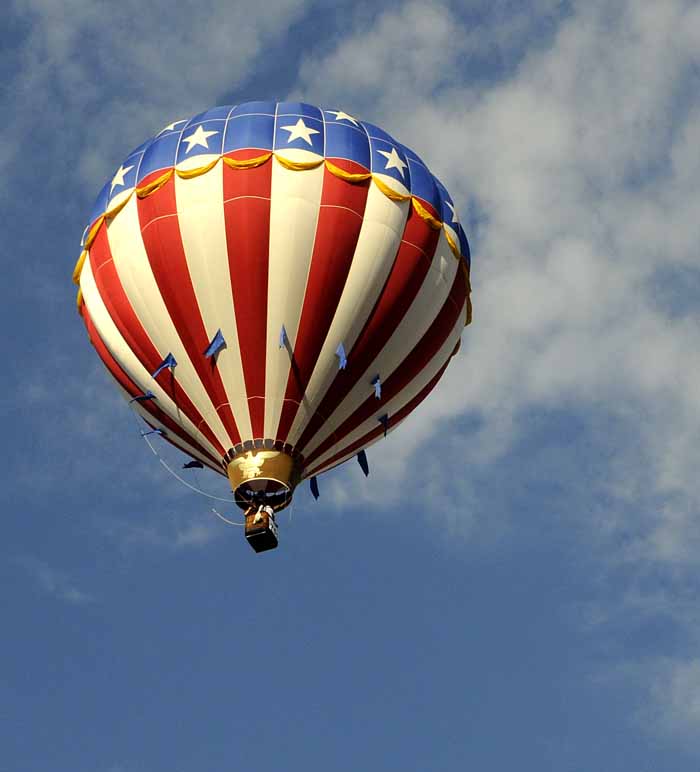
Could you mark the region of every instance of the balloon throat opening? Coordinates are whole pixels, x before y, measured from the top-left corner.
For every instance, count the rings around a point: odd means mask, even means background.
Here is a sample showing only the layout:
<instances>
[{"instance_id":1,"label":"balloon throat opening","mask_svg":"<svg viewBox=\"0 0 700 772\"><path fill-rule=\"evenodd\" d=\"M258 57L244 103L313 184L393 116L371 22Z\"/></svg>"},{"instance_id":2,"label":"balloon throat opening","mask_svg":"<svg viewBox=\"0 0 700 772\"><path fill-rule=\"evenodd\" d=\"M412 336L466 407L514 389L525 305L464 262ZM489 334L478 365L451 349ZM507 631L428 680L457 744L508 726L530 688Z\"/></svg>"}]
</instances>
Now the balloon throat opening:
<instances>
[{"instance_id":1,"label":"balloon throat opening","mask_svg":"<svg viewBox=\"0 0 700 772\"><path fill-rule=\"evenodd\" d=\"M270 506L275 511L280 511L291 503L294 490L300 478L300 470L296 460L286 453L275 450L260 449L245 451L237 455L228 463L227 473L234 495L235 503L242 509L246 510L252 505L261 505Z\"/></svg>"}]
</instances>

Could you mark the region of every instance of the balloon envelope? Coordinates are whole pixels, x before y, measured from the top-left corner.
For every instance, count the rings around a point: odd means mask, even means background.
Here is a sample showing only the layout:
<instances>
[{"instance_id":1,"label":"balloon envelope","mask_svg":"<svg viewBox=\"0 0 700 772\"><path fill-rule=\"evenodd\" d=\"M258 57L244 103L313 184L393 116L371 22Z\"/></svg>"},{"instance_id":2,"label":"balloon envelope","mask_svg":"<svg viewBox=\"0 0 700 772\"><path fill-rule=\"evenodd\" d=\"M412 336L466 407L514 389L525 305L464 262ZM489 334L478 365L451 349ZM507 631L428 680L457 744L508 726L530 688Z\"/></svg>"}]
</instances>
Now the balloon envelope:
<instances>
[{"instance_id":1,"label":"balloon envelope","mask_svg":"<svg viewBox=\"0 0 700 772\"><path fill-rule=\"evenodd\" d=\"M287 504L298 481L330 469L391 432L432 390L458 347L462 328L470 319L469 248L450 196L418 156L381 129L338 110L327 110L301 103L255 102L215 108L188 120L175 121L128 155L101 191L84 235L74 277L80 287L78 305L94 347L120 387L146 421L189 455L230 478L241 506L262 494L279 508Z\"/></svg>"}]
</instances>

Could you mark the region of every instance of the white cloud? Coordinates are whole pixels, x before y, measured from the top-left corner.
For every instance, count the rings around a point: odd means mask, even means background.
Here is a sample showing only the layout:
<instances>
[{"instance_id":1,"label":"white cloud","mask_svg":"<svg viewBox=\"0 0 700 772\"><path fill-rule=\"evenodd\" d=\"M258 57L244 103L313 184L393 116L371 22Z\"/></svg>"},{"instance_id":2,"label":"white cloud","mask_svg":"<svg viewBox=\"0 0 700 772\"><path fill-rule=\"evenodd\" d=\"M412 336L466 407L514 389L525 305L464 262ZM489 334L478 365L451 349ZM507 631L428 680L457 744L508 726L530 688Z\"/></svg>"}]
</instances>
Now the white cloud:
<instances>
[{"instance_id":1,"label":"white cloud","mask_svg":"<svg viewBox=\"0 0 700 772\"><path fill-rule=\"evenodd\" d=\"M700 728L700 660L694 659L688 661L672 663L669 672L652 684L652 693L657 703L663 706L663 710L658 717L660 722L667 725L674 730L680 728L691 734L696 734Z\"/></svg>"},{"instance_id":2,"label":"white cloud","mask_svg":"<svg viewBox=\"0 0 700 772\"><path fill-rule=\"evenodd\" d=\"M165 505L158 492L154 492L155 505L152 511L145 510L137 517L113 519L101 518L102 527L116 539L127 551L142 547L154 547L176 552L187 549L198 549L208 545L225 534L225 526L219 522L206 506L195 507L191 506L177 510Z\"/></svg>"},{"instance_id":3,"label":"white cloud","mask_svg":"<svg viewBox=\"0 0 700 772\"><path fill-rule=\"evenodd\" d=\"M68 176L75 182L79 177L88 184L87 203L128 151L171 120L188 116L217 102L224 93L230 93L249 76L260 52L279 38L309 5L308 0L276 0L261 5L235 0L203 4L189 0L174 5L164 0L146 3L130 0L116 3L70 0L58 3L47 0L13 0L13 12L27 23L27 32L12 60L16 72L8 85L6 113L11 118L2 131L16 141L3 143L3 150L14 147L14 155L3 153L5 162L18 157L23 143L17 140L31 134L35 148L50 140L52 152L51 163L44 172L60 180Z\"/></svg>"},{"instance_id":4,"label":"white cloud","mask_svg":"<svg viewBox=\"0 0 700 772\"><path fill-rule=\"evenodd\" d=\"M42 592L72 605L83 605L94 601L94 596L78 588L65 573L52 567L45 562L33 557L25 556L17 559L16 563L28 573Z\"/></svg>"},{"instance_id":5,"label":"white cloud","mask_svg":"<svg viewBox=\"0 0 700 772\"><path fill-rule=\"evenodd\" d=\"M351 470L321 480L324 501L394 503L422 493L448 523L449 534L474 539L488 529L508 528L490 515L514 510L515 484L557 476L572 502L565 515L580 524L590 517L590 534L611 562L637 573L651 566L691 575L700 540L699 429L697 303L677 303L688 275L697 274L700 114L693 77L700 60L700 8L683 0L578 1L570 5L544 0L514 10L512 2L453 4L432 1L404 3L371 18L363 17L330 48L311 52L302 67L297 93L316 103L334 105L384 126L419 152L455 195L474 248L474 322L440 387L381 449L370 451L372 474L366 482ZM165 4L15 1L14 8L31 20L29 36L17 59L17 75L10 87L14 105L5 136L22 136L32 125L41 138L53 134L51 178L82 177L91 193L123 157L125 143L136 144L167 121L207 107L244 80L260 51L302 14L303 0L257 6L218 2L184 28L194 4ZM175 549L206 544L219 528L176 516L164 527L161 513L112 526L124 542L155 544ZM658 671L651 697L678 727L697 721L697 662L686 657ZM574 415L584 424L591 444L574 451L554 444L527 455L531 413L554 409ZM102 414L86 418L77 407L68 410L86 444L84 475L90 480L89 451L110 440L110 451L130 453L115 433L125 414L104 401ZM636 614L668 608L669 597L640 589L617 600ZM500 491L482 481L520 443L528 457L525 470L506 469ZM610 504L582 513L576 510L585 486ZM39 379L29 392L50 416L53 397ZM149 464L130 466L130 475L148 474ZM36 125L37 104L47 115L46 125ZM609 606L591 615L597 620L609 618ZM693 627L679 610L675 621ZM90 401L90 381L80 395Z\"/></svg>"},{"instance_id":6,"label":"white cloud","mask_svg":"<svg viewBox=\"0 0 700 772\"><path fill-rule=\"evenodd\" d=\"M615 603L632 614L672 612L673 621L694 638L695 621L666 594L633 588L651 570L694 581L700 536L700 419L698 329L700 302L684 285L699 281L700 113L697 107L697 68L700 61L700 7L684 0L607 2L573 2L568 12L553 3L527 7L529 19L520 18L503 34L498 25L472 27L467 4L458 14L448 2L406 3L383 14L371 27L358 25L335 49L306 59L297 92L313 102L331 103L384 127L422 155L454 194L473 247L474 325L465 332L462 349L436 391L386 444L369 455L380 458L367 485L356 489L367 500L394 502L423 494L457 532L475 539L492 515L517 511L518 482L551 479L569 494L564 512L574 528L589 522L587 537L604 565L618 567L614 600L609 584L599 590L606 599L591 614L596 620L608 618ZM680 660L657 672L649 700L666 714L664 727L698 727L700 668L695 660ZM578 418L585 430L586 445L574 437L549 438L551 454L536 441L531 419L554 409ZM504 477L502 492L481 484L501 466ZM484 76L485 65L503 75L497 83ZM511 497L499 513L498 494ZM524 455L517 461L508 456L517 446Z\"/></svg>"},{"instance_id":7,"label":"white cloud","mask_svg":"<svg viewBox=\"0 0 700 772\"><path fill-rule=\"evenodd\" d=\"M662 658L646 662L633 663L623 668L615 675L611 676L613 683L620 680L640 685L640 704L633 718L643 727L659 737L670 737L687 748L697 750L697 737L700 726L700 660L694 657L685 658Z\"/></svg>"},{"instance_id":8,"label":"white cloud","mask_svg":"<svg viewBox=\"0 0 700 772\"><path fill-rule=\"evenodd\" d=\"M465 332L463 352L451 365L436 398L427 400L410 420L411 430L388 446L405 471L408 457L430 439L440 423L472 410L485 422L477 437L503 452L518 438L518 415L533 407L560 405L584 412L601 410L625 417L633 404L647 419L636 429L652 466L644 473L656 493L679 487L700 501L692 471L698 459L690 438L698 428L696 388L699 363L695 340L697 307L679 319L659 305L654 283L659 266L697 266L698 219L695 210L700 192L695 141L700 132L689 75L698 60L697 37L700 17L690 4L679 2L658 3L576 3L545 47L523 45L516 36L533 35L554 9L545 3L532 25L519 25L511 40L525 55L505 80L485 88L469 85L470 58L498 48L498 31L480 28L477 36L446 3L409 3L385 13L370 29L359 28L319 61L310 55L302 68L299 92L316 101L334 102L386 127L422 154L458 197L466 223L473 208L486 215L472 228L475 324ZM465 434L461 451L467 457L474 438Z\"/></svg>"}]
</instances>

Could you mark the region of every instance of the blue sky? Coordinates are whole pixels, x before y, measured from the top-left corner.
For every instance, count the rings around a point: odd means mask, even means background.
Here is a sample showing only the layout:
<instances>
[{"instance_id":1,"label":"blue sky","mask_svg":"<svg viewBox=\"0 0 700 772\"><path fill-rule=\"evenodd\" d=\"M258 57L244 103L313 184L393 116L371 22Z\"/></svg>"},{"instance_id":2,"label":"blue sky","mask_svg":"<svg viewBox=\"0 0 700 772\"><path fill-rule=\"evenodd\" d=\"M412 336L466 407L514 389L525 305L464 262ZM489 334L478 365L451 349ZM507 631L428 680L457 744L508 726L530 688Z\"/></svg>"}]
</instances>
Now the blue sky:
<instances>
[{"instance_id":1,"label":"blue sky","mask_svg":"<svg viewBox=\"0 0 700 772\"><path fill-rule=\"evenodd\" d=\"M306 770L697 770L700 755L700 619L697 613L700 482L698 475L698 267L700 7L684 0L603 2L417 2L324 4L307 0L193 3L13 0L1 34L2 104L0 199L4 208L2 281L4 462L0 556L0 772L192 772L203 769ZM287 96L342 109L384 127L423 156L458 202L473 249L474 322L440 386L401 429L370 451L370 479L354 464L321 478L321 501L300 488L291 520L282 516L281 549L260 557L158 464L92 352L75 309L70 275L93 197L129 150L166 123L218 104ZM225 493L225 483L206 479L207 490Z\"/></svg>"}]
</instances>

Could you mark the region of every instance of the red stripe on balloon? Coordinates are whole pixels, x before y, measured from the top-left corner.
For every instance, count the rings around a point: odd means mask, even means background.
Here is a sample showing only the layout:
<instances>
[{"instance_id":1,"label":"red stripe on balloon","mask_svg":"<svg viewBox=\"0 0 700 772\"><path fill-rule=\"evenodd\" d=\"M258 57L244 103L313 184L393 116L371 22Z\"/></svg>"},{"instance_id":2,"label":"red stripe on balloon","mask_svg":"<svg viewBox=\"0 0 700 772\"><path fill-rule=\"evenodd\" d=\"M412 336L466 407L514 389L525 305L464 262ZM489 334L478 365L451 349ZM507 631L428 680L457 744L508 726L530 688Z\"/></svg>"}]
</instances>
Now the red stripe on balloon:
<instances>
[{"instance_id":1,"label":"red stripe on balloon","mask_svg":"<svg viewBox=\"0 0 700 772\"><path fill-rule=\"evenodd\" d=\"M154 277L175 329L179 335L186 352L213 405L218 413L233 445L240 442L240 437L221 377L216 367L214 358L207 359L203 356L210 343L201 315L188 267L179 226L174 175L160 188L148 196L138 200L138 211L143 241Z\"/></svg>"},{"instance_id":2,"label":"red stripe on balloon","mask_svg":"<svg viewBox=\"0 0 700 772\"><path fill-rule=\"evenodd\" d=\"M321 201L312 257L299 326L295 341L293 356L276 438L285 441L288 436L332 322L348 276L361 228L370 181L354 184L340 179L325 169Z\"/></svg>"},{"instance_id":3,"label":"red stripe on balloon","mask_svg":"<svg viewBox=\"0 0 700 772\"><path fill-rule=\"evenodd\" d=\"M249 169L234 169L225 165L223 171L224 211L228 256L238 340L240 350L252 429L254 438L263 438L264 431L268 285L271 178L272 163L267 163L261 166Z\"/></svg>"},{"instance_id":4,"label":"red stripe on balloon","mask_svg":"<svg viewBox=\"0 0 700 772\"><path fill-rule=\"evenodd\" d=\"M167 352L159 353L151 341L136 314L125 292L113 261L107 235L107 228L101 227L90 248L90 260L97 289L108 312L120 333L134 354L149 373L153 372L158 368ZM157 381L165 391L169 393L178 407L216 449L223 456L226 451L203 419L201 415L177 381L172 371L165 369L158 377Z\"/></svg>"},{"instance_id":5,"label":"red stripe on balloon","mask_svg":"<svg viewBox=\"0 0 700 772\"><path fill-rule=\"evenodd\" d=\"M297 448L302 452L322 426L327 416L330 416L357 383L394 333L416 296L429 270L439 238L439 232L432 229L411 207L399 248L393 266L382 291L365 325L348 355L348 363L346 369L338 373L298 441Z\"/></svg>"},{"instance_id":6,"label":"red stripe on balloon","mask_svg":"<svg viewBox=\"0 0 700 772\"><path fill-rule=\"evenodd\" d=\"M309 468L303 475L307 478L328 471L351 454L357 452L383 437L384 427L378 423L378 427L339 451L330 458L317 466ZM405 418L428 396L442 376L451 358L451 355L438 372L418 394L395 413L389 416L389 429L392 429Z\"/></svg>"},{"instance_id":7,"label":"red stripe on balloon","mask_svg":"<svg viewBox=\"0 0 700 772\"><path fill-rule=\"evenodd\" d=\"M142 395L142 391L126 372L109 350L99 334L89 313L89 309L84 306L83 318L87 329L89 338L98 355L112 376L119 384L132 398ZM152 400L140 402L141 407L167 428L168 432L176 436L194 448L207 459L210 466L219 473L223 474L221 466L213 456L193 439L187 435L179 425ZM172 443L182 451L187 452L186 450ZM169 439L166 433L165 440Z\"/></svg>"},{"instance_id":8,"label":"red stripe on balloon","mask_svg":"<svg viewBox=\"0 0 700 772\"><path fill-rule=\"evenodd\" d=\"M459 270L455 275L449 294L437 316L421 339L402 362L381 385L381 398L377 399L373 394L366 399L363 404L306 458L306 463L311 464L336 444L355 430L374 415L384 413L383 406L402 392L424 369L434 358L454 329L456 323L462 312L466 296L466 287Z\"/></svg>"}]
</instances>

